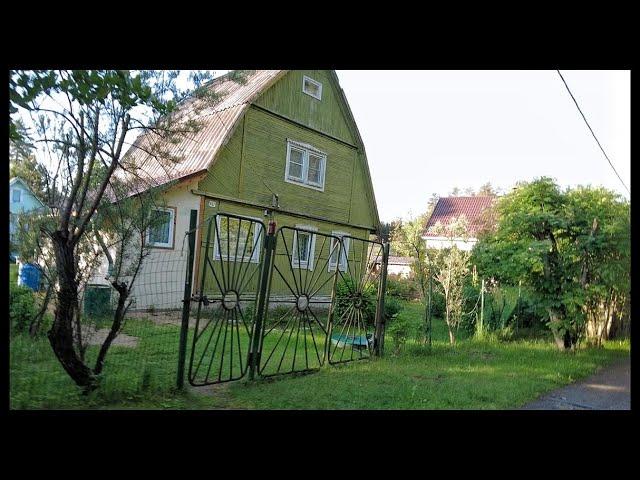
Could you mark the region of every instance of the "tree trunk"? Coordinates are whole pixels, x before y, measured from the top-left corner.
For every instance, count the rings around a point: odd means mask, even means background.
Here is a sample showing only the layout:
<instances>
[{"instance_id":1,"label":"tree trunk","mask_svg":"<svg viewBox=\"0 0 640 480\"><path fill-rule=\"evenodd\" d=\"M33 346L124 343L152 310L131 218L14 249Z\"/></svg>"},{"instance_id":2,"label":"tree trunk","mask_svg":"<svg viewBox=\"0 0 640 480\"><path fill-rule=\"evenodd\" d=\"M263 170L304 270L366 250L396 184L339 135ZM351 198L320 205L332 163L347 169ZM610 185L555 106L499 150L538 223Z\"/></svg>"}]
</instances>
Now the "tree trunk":
<instances>
[{"instance_id":1,"label":"tree trunk","mask_svg":"<svg viewBox=\"0 0 640 480\"><path fill-rule=\"evenodd\" d=\"M557 314L550 309L548 309L548 312L550 320L550 329L553 335L555 343L559 350L565 351L565 340L564 336L560 333L559 329L559 325L560 321Z\"/></svg>"},{"instance_id":2,"label":"tree trunk","mask_svg":"<svg viewBox=\"0 0 640 480\"><path fill-rule=\"evenodd\" d=\"M49 341L56 356L65 370L78 386L83 387L86 392L96 387L95 378L90 368L87 367L79 357L74 347L73 328L73 318L77 308L78 300L74 254L74 245L67 242L67 232L59 230L52 235L60 286L57 296L58 300L53 324L48 334Z\"/></svg>"},{"instance_id":3,"label":"tree trunk","mask_svg":"<svg viewBox=\"0 0 640 480\"><path fill-rule=\"evenodd\" d=\"M448 330L450 343L451 345L455 345L455 338L452 330L450 326L448 326Z\"/></svg>"},{"instance_id":4,"label":"tree trunk","mask_svg":"<svg viewBox=\"0 0 640 480\"><path fill-rule=\"evenodd\" d=\"M104 360L112 342L119 333L125 313L125 303L129 293L125 284L119 284L115 283L111 284L115 287L119 294L117 307L114 316L114 320L108 335L102 345L95 364L94 372L97 376L101 373L104 365Z\"/></svg>"}]
</instances>

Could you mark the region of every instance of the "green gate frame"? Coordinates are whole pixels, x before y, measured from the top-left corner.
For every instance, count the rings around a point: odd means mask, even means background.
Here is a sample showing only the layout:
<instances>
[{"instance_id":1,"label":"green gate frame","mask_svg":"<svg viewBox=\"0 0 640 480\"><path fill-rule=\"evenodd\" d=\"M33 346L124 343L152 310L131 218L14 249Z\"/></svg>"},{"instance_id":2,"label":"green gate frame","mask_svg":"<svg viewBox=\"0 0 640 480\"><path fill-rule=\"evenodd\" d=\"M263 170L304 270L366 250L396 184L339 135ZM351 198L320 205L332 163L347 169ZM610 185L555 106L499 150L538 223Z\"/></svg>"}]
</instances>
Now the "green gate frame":
<instances>
[{"instance_id":1,"label":"green gate frame","mask_svg":"<svg viewBox=\"0 0 640 480\"><path fill-rule=\"evenodd\" d=\"M254 218L233 214L217 213L202 223L207 230L206 241L200 247L203 254L199 294L191 296L191 280L196 228L188 232L190 251L185 283L183 314L180 337L177 386L182 389L187 352L188 336L192 336L187 378L191 386L201 386L239 380L248 375L249 380L274 376L317 371L326 364L338 364L383 355L384 337L384 301L389 250L389 244L347 236L341 237L284 225L277 229L274 220L267 224ZM293 240L302 232L311 234L322 241L315 268L301 267L300 243L296 242L298 264L295 259ZM376 313L373 325L364 325L364 309L372 306L365 301L366 291L376 285ZM293 305L271 328L265 328L275 311L269 307L276 302ZM275 372L266 369L287 331L289 336ZM285 285L291 294L289 299L276 299L272 291L274 276ZM286 316L290 317L275 346L264 342ZM320 304L328 304L326 322L322 322L311 307ZM303 336L304 363L296 365L301 328ZM197 302L194 331L189 333L191 304ZM343 282L349 292L349 296L337 298L337 282ZM284 362L294 330L296 335L293 357ZM331 283L329 302L315 294ZM310 345L307 332L309 332L317 361L312 366L309 362ZM333 319L338 303L348 306L338 319ZM333 273L329 265L334 253L337 262ZM222 219L226 219L226 245L223 236ZM344 250L348 268L340 268ZM200 368L208 362L207 371L203 379ZM348 345L352 346L349 358L343 358ZM318 346L321 335L324 340L321 356ZM209 378L213 364L219 373ZM249 307L253 308L253 315L244 317ZM226 343L229 329L231 333L229 348ZM334 338L334 327L340 330L339 336ZM259 261L255 262L254 256L258 248ZM241 341L241 324L246 334ZM222 350L217 349L222 335ZM282 259L286 259L287 268L283 268ZM340 359L335 353L341 348ZM252 243L248 256L247 246ZM227 256L223 255L225 245Z\"/></svg>"}]
</instances>

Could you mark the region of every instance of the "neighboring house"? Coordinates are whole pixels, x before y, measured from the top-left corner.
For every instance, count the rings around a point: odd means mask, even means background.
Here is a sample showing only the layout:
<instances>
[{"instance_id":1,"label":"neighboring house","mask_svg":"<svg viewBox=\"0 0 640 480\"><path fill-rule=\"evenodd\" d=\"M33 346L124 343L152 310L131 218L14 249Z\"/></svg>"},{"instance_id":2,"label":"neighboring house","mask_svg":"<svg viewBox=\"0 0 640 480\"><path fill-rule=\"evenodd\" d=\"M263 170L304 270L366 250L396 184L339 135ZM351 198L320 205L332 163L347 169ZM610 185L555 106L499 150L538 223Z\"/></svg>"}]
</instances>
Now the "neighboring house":
<instances>
[{"instance_id":1,"label":"neighboring house","mask_svg":"<svg viewBox=\"0 0 640 480\"><path fill-rule=\"evenodd\" d=\"M45 209L44 203L39 199L22 179L18 177L10 178L9 187L10 223L9 227L10 239L12 246L16 241L16 236L18 231L20 216L23 214ZM10 252L10 256L15 259L17 252Z\"/></svg>"},{"instance_id":2,"label":"neighboring house","mask_svg":"<svg viewBox=\"0 0 640 480\"><path fill-rule=\"evenodd\" d=\"M468 196L466 197L444 197L439 199L425 227L423 235L427 248L446 248L456 245L459 249L468 251L472 249L477 241L477 235L485 226L487 209L491 207L496 196ZM449 238L441 233L437 233L434 231L437 224L447 225L462 214L466 217L468 224L468 230L465 237Z\"/></svg>"},{"instance_id":3,"label":"neighboring house","mask_svg":"<svg viewBox=\"0 0 640 480\"><path fill-rule=\"evenodd\" d=\"M388 260L387 269L387 273L390 275L397 275L403 278L408 278L411 273L411 265L413 261L412 257L389 256Z\"/></svg>"},{"instance_id":4,"label":"neighboring house","mask_svg":"<svg viewBox=\"0 0 640 480\"><path fill-rule=\"evenodd\" d=\"M184 283L184 269L162 270L163 259L167 259L165 269L171 269L170 258L183 258L184 237L195 214L198 226L217 212L235 214L262 220L266 223L265 210L271 209L278 226L304 227L310 233L298 235L302 259L297 260L301 268L314 269L314 253L321 245L316 245L314 231L368 239L380 224L364 146L336 73L331 70L275 71L251 71L244 85L233 82L226 75L215 80L208 86L223 95L219 102L197 114L205 126L190 138L169 147L181 161L169 170L137 146L144 146L153 141L151 132L138 138L129 153L130 159L140 168L149 185L170 185L163 195L165 205L154 213L165 222L148 232L146 240L153 247L133 290L138 292L135 308L181 306ZM194 269L193 293L198 291L203 259L197 248ZM106 260L92 282L105 284ZM205 239L206 231L199 227L196 242L199 247ZM250 261L258 263L260 251ZM189 109L188 102L179 109ZM251 240L242 237L242 244Z\"/></svg>"}]
</instances>

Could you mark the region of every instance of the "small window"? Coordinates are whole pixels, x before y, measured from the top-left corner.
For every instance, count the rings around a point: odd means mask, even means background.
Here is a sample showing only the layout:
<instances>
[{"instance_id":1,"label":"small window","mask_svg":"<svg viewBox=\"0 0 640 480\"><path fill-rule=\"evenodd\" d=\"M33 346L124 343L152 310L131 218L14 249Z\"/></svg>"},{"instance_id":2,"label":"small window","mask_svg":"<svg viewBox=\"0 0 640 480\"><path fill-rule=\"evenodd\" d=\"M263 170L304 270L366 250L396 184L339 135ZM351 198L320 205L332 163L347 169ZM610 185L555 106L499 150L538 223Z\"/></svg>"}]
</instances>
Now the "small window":
<instances>
[{"instance_id":1,"label":"small window","mask_svg":"<svg viewBox=\"0 0 640 480\"><path fill-rule=\"evenodd\" d=\"M346 238L344 237L350 234L343 232L332 232L332 236L333 235L342 239L342 243L343 247L341 251L340 250L339 270L343 272L347 270L347 263L348 255L350 244L350 238ZM334 271L336 267L339 247L337 239L331 238L331 244L330 248L331 254L329 261L329 271Z\"/></svg>"},{"instance_id":2,"label":"small window","mask_svg":"<svg viewBox=\"0 0 640 480\"><path fill-rule=\"evenodd\" d=\"M287 160L285 176L285 180L291 183L295 183L319 190L324 190L326 163L327 155L311 146L290 140L288 140L287 151Z\"/></svg>"},{"instance_id":3,"label":"small window","mask_svg":"<svg viewBox=\"0 0 640 480\"><path fill-rule=\"evenodd\" d=\"M217 223L217 234L220 238L214 241L214 258L218 260L246 262L259 262L260 250L260 242L262 239L262 223L253 222L248 219L242 221L237 218L219 216L216 221Z\"/></svg>"},{"instance_id":4,"label":"small window","mask_svg":"<svg viewBox=\"0 0 640 480\"><path fill-rule=\"evenodd\" d=\"M303 92L321 101L322 91L322 84L306 76L303 76Z\"/></svg>"},{"instance_id":5,"label":"small window","mask_svg":"<svg viewBox=\"0 0 640 480\"><path fill-rule=\"evenodd\" d=\"M163 248L173 248L173 244L175 217L175 209L171 208L154 208L151 212L150 224L147 233L147 244L152 247Z\"/></svg>"},{"instance_id":6,"label":"small window","mask_svg":"<svg viewBox=\"0 0 640 480\"><path fill-rule=\"evenodd\" d=\"M22 190L18 188L14 188L13 190L12 188L12 203L19 203L21 202L21 198Z\"/></svg>"},{"instance_id":7,"label":"small window","mask_svg":"<svg viewBox=\"0 0 640 480\"><path fill-rule=\"evenodd\" d=\"M291 257L292 255L292 268L313 270L315 243L316 235L312 232L318 230L314 227L297 225L296 228L302 229L308 231L296 230L294 234Z\"/></svg>"}]
</instances>

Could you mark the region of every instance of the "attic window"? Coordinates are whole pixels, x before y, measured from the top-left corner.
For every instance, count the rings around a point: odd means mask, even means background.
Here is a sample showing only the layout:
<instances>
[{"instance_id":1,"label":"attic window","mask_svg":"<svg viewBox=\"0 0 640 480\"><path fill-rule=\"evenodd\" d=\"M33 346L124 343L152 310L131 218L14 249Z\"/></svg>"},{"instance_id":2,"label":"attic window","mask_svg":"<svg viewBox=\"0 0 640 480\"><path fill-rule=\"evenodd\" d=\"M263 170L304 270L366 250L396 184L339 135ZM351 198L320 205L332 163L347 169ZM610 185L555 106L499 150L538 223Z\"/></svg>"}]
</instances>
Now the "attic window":
<instances>
[{"instance_id":1,"label":"attic window","mask_svg":"<svg viewBox=\"0 0 640 480\"><path fill-rule=\"evenodd\" d=\"M327 155L322 152L309 145L304 144L288 140L287 145L287 159L285 176L285 180L290 183L294 183L318 190L324 191L324 185Z\"/></svg>"},{"instance_id":2,"label":"attic window","mask_svg":"<svg viewBox=\"0 0 640 480\"><path fill-rule=\"evenodd\" d=\"M321 101L322 91L322 84L306 76L303 76L303 92Z\"/></svg>"},{"instance_id":3,"label":"attic window","mask_svg":"<svg viewBox=\"0 0 640 480\"><path fill-rule=\"evenodd\" d=\"M20 203L21 201L21 193L22 193L21 189L17 188L13 188L15 189L12 189L12 203Z\"/></svg>"}]
</instances>

